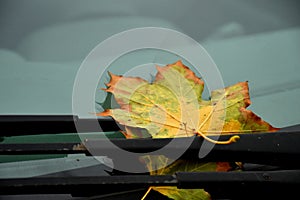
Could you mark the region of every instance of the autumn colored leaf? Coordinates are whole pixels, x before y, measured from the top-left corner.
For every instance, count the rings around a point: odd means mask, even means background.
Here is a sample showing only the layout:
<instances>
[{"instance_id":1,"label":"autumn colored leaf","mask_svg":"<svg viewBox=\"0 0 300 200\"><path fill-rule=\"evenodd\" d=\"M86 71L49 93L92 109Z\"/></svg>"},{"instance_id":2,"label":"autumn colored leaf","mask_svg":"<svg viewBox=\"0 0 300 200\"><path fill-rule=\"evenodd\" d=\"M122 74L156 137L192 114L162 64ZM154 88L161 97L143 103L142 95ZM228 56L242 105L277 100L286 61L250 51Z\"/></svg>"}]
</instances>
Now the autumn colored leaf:
<instances>
[{"instance_id":1,"label":"autumn colored leaf","mask_svg":"<svg viewBox=\"0 0 300 200\"><path fill-rule=\"evenodd\" d=\"M105 91L112 93L120 107L119 109L109 109L97 115L104 116L110 116L120 123L126 126L126 137L131 138L135 138L140 137L140 134L136 134L137 130L133 131L131 127L140 128L147 130L148 136L144 134L145 137L160 138L189 137L197 134L203 136L213 134L225 134L245 132L269 132L277 130L252 112L246 109L250 104L250 100L248 86L248 82L241 82L226 88L212 91L211 96L211 101L203 100L201 96L204 86L203 81L199 78L187 67L183 65L181 60L173 64L162 67L157 67L157 73L154 83L149 83L144 79L137 77L126 77L115 75L110 73L111 79Z\"/></svg>"},{"instance_id":2,"label":"autumn colored leaf","mask_svg":"<svg viewBox=\"0 0 300 200\"><path fill-rule=\"evenodd\" d=\"M260 118L251 111L246 109L250 104L249 90L247 82L241 82L225 88L216 90L211 92L210 100L203 100L202 95L204 87L204 83L199 77L180 61L176 63L162 67L157 66L157 73L154 82L150 83L143 79L138 77L126 77L110 74L111 79L104 90L113 94L115 99L120 106L118 109L108 109L97 115L102 116L111 116L121 124L125 125L124 135L128 138L163 138L186 137L199 135L212 142L219 144L228 144L237 140L238 136L233 136L227 141L214 141L207 137L208 135L219 134L249 133L256 132L270 132L278 130ZM216 163L202 163L198 161L178 160L167 166L170 160L162 155L156 156L145 156L141 158L147 167L151 175L158 175L173 174L178 171L226 171L230 170L230 166L228 162ZM173 199L210 199L209 194L203 190L199 189L192 190L178 189L175 187L149 187Z\"/></svg>"}]
</instances>

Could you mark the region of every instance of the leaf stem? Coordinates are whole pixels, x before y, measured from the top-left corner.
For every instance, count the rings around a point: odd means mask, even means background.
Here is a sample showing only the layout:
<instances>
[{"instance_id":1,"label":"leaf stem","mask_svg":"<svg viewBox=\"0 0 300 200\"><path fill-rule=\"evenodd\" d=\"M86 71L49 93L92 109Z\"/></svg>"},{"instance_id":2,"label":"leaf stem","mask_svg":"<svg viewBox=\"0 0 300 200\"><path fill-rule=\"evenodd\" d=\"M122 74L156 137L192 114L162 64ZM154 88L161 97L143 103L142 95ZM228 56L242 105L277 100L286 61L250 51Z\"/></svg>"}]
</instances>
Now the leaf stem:
<instances>
[{"instance_id":1,"label":"leaf stem","mask_svg":"<svg viewBox=\"0 0 300 200\"><path fill-rule=\"evenodd\" d=\"M151 190L152 188L152 186L148 188L148 189L141 199L142 200L144 200Z\"/></svg>"},{"instance_id":2,"label":"leaf stem","mask_svg":"<svg viewBox=\"0 0 300 200\"><path fill-rule=\"evenodd\" d=\"M220 141L214 140L208 137L200 131L198 131L197 134L202 136L203 138L212 143L217 144L230 144L237 141L239 138L240 140L240 136L237 135L231 136L229 140L225 141Z\"/></svg>"}]
</instances>

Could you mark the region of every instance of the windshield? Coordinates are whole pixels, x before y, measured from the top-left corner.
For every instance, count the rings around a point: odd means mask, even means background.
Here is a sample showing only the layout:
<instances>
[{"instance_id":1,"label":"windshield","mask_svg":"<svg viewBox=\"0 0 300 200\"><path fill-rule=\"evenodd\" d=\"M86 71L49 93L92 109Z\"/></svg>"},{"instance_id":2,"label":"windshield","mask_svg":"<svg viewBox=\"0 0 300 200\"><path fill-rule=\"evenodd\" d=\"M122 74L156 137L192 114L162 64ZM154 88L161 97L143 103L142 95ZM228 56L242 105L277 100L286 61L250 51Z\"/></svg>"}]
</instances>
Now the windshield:
<instances>
[{"instance_id":1,"label":"windshield","mask_svg":"<svg viewBox=\"0 0 300 200\"><path fill-rule=\"evenodd\" d=\"M294 106L300 94L299 63L300 38L299 3L295 1L220 1L216 2L191 0L187 1L139 1L135 0L123 1L85 1L57 0L51 1L29 0L25 2L2 0L0 7L0 82L0 114L72 114L72 91L75 77L81 63L93 48L112 35L132 28L143 27L162 27L177 30L191 37L203 45L219 68L224 81L225 86L238 82L248 80L250 85L250 92L253 103L251 108L277 127L299 123L300 117Z\"/></svg>"}]
</instances>

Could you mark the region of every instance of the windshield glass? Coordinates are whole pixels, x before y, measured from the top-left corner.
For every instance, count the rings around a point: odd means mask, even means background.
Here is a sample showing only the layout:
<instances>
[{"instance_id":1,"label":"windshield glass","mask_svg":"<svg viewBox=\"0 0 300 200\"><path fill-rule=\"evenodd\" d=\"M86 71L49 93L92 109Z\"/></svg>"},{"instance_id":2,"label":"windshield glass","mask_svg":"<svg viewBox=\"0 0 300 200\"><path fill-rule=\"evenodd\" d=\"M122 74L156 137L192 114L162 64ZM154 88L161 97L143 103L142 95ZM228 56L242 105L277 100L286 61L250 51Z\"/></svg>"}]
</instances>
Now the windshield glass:
<instances>
[{"instance_id":1,"label":"windshield glass","mask_svg":"<svg viewBox=\"0 0 300 200\"><path fill-rule=\"evenodd\" d=\"M0 0L0 7L0 95L0 114L72 114L72 92L74 80L81 63L93 48L112 35L132 28L143 27L162 27L177 30L191 37L203 45L217 65L220 71L226 86L237 82L249 80L250 92L253 103L251 109L275 126L279 127L298 123L300 119L299 113L295 106L300 96L299 79L300 22L299 1L282 1L278 0L260 1L243 1L237 0L212 2L192 0L188 1L173 0L161 1L141 1L137 0L117 1L93 1L55 0L51 1L39 0L18 1ZM101 102L105 97L99 97Z\"/></svg>"}]
</instances>

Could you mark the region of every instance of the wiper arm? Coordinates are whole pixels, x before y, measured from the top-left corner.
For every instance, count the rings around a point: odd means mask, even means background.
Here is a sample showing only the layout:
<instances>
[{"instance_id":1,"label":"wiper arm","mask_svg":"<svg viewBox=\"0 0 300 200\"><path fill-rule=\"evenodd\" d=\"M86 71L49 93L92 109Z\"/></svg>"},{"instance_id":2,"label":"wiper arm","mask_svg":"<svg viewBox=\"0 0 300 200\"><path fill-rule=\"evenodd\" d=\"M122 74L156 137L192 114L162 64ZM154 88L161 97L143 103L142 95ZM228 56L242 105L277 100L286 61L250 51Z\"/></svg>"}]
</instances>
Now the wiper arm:
<instances>
[{"instance_id":1,"label":"wiper arm","mask_svg":"<svg viewBox=\"0 0 300 200\"><path fill-rule=\"evenodd\" d=\"M32 178L0 179L0 195L21 194L66 194L83 195L78 193L82 192L86 195L90 194L97 195L107 193L111 193L119 191L133 190L139 188L146 188L150 186L175 186L179 188L190 189L195 189L202 188L209 192L213 198L224 198L228 197L232 198L237 197L245 199L250 198L265 197L269 198L283 196L287 197L297 193L296 186L300 187L300 170L283 170L279 171L273 171L267 172L263 171L245 172L179 172L174 175L151 176L145 175L100 176L88 177L38 177Z\"/></svg>"}]
</instances>

